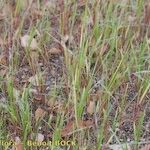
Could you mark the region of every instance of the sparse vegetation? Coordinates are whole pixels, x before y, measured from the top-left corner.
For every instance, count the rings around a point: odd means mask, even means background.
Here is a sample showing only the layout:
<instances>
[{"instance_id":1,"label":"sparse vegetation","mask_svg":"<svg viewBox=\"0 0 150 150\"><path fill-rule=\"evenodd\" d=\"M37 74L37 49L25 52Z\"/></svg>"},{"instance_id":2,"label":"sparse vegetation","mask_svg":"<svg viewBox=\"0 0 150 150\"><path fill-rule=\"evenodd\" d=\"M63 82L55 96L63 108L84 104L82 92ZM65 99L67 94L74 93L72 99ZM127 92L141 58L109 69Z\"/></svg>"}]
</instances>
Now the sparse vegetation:
<instances>
[{"instance_id":1,"label":"sparse vegetation","mask_svg":"<svg viewBox=\"0 0 150 150\"><path fill-rule=\"evenodd\" d=\"M107 149L118 150L149 150L150 138L150 34L150 4L148 0L92 0L23 0L18 0L6 1L0 0L0 95L0 149L5 150L31 150L78 150L103 150ZM67 141L70 141L68 145Z\"/></svg>"}]
</instances>

